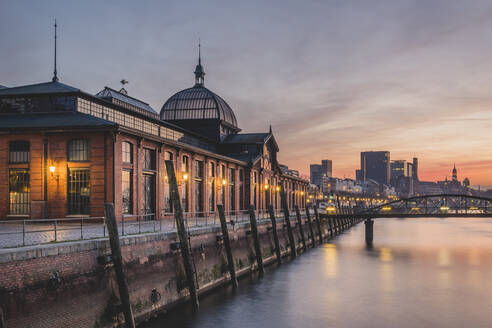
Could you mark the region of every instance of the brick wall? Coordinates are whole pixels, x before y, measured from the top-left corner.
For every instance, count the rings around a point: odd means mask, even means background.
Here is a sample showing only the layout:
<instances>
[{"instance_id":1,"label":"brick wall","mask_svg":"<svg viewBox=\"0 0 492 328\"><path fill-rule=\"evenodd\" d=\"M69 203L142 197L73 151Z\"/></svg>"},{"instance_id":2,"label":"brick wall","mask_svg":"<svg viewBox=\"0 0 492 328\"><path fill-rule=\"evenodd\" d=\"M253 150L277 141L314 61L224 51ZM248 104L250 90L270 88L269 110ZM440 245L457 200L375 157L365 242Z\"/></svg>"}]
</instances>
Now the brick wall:
<instances>
[{"instance_id":1,"label":"brick wall","mask_svg":"<svg viewBox=\"0 0 492 328\"><path fill-rule=\"evenodd\" d=\"M112 267L98 264L97 256L109 253L109 242L104 240L89 241L59 244L0 251L0 305L5 312L7 327L109 327L114 321L114 309L118 301L118 291ZM167 234L152 234L141 236L127 236L121 239L122 252L133 309L138 320L142 320L171 306L186 297L187 290L184 286L184 271L180 253L170 250L170 244L177 239L174 233ZM216 237L222 233L216 228L208 228L197 232L192 232L191 243L193 256L197 270L200 292L225 283L228 278L225 268L225 252L223 246L217 244ZM249 272L255 265L253 237L245 232L250 228L246 225L230 232L237 274ZM272 233L268 231L266 223L258 226L263 256L266 261L273 261L274 247ZM285 252L288 244L287 231L280 222L278 227L281 250ZM156 304L152 304L150 297L153 288L159 292L161 299ZM55 272L59 274L60 282L52 278ZM297 244L299 240L297 228L295 230ZM308 229L306 223L304 227L306 237Z\"/></svg>"}]
</instances>

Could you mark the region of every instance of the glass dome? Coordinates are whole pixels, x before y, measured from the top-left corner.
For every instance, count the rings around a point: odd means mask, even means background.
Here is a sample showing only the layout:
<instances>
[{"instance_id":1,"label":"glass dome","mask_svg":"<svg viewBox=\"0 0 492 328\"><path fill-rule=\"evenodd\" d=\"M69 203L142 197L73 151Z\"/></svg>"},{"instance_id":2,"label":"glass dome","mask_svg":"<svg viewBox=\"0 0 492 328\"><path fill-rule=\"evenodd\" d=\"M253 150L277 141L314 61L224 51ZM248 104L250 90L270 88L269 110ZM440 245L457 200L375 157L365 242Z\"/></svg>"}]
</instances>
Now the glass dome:
<instances>
[{"instance_id":1,"label":"glass dome","mask_svg":"<svg viewBox=\"0 0 492 328\"><path fill-rule=\"evenodd\" d=\"M196 84L194 87L183 90L177 93L168 99L163 106L160 113L161 119L173 121L178 120L216 119L220 120L237 128L237 120L230 106L219 96L206 88L200 84Z\"/></svg>"}]
</instances>

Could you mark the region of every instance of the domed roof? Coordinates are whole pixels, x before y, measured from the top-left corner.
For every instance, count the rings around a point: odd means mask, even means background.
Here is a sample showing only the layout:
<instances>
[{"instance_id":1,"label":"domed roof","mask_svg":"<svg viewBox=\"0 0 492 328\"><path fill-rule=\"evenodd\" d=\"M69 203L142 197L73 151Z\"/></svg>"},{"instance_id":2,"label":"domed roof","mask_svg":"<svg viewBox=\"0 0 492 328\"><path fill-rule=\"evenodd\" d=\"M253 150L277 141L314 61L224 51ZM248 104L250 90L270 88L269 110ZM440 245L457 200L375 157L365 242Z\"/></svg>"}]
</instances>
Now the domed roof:
<instances>
[{"instance_id":1,"label":"domed roof","mask_svg":"<svg viewBox=\"0 0 492 328\"><path fill-rule=\"evenodd\" d=\"M193 87L183 90L175 94L166 101L161 110L160 114L161 120L169 120L216 119L221 120L237 128L237 120L230 106L219 96L202 85L198 84Z\"/></svg>"},{"instance_id":2,"label":"domed roof","mask_svg":"<svg viewBox=\"0 0 492 328\"><path fill-rule=\"evenodd\" d=\"M164 104L161 110L160 116L162 120L178 121L183 120L216 119L235 129L233 130L240 130L237 125L237 121L233 111L227 103L218 95L204 87L204 80L205 72L201 63L200 43L199 50L198 63L194 72L195 78L195 85L191 88L186 89L179 92L170 97Z\"/></svg>"}]
</instances>

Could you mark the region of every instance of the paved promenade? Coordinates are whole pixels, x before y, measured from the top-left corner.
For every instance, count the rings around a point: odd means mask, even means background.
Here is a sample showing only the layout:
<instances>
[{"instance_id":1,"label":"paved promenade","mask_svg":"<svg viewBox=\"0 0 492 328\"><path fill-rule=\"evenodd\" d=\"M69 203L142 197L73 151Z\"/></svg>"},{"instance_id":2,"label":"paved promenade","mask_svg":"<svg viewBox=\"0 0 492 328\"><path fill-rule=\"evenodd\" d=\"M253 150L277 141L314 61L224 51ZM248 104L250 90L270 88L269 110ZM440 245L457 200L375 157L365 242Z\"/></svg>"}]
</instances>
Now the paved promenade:
<instances>
[{"instance_id":1,"label":"paved promenade","mask_svg":"<svg viewBox=\"0 0 492 328\"><path fill-rule=\"evenodd\" d=\"M24 224L22 221L13 222L7 221L0 221L0 248L8 248L68 241L84 240L108 237L106 226L102 221L96 223L84 221L86 222L79 221L71 223L56 222L52 221L46 222L34 222L26 220ZM118 222L118 230L120 235L131 235L158 232L176 232L176 226L173 218L145 221L130 221ZM194 217L186 219L188 229L191 231L203 227L220 227L218 218L214 217ZM249 222L249 215L243 214L239 216L235 215L228 218L228 222L238 223ZM257 219L259 223L269 221L268 217L264 215L260 215ZM276 215L278 222L283 222L283 217L280 213ZM290 220L294 220L293 215Z\"/></svg>"}]
</instances>

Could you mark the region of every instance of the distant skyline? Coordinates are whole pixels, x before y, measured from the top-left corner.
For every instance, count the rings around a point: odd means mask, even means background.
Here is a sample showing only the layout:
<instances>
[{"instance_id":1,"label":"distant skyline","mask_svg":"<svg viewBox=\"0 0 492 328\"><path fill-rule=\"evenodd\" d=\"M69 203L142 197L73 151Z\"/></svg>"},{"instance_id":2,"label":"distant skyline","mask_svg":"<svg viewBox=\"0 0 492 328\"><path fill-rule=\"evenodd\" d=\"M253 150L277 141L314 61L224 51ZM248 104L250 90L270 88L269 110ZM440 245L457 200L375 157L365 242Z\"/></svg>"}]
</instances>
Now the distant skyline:
<instances>
[{"instance_id":1,"label":"distant skyline","mask_svg":"<svg viewBox=\"0 0 492 328\"><path fill-rule=\"evenodd\" d=\"M158 112L165 101L176 92L194 84L193 70L196 64L198 38L202 43L202 61L206 74L205 85L225 99L234 110L243 132L266 132L271 123L280 148L279 161L309 176L309 164L332 159L334 176L353 178L360 165L360 151L389 150L393 159L411 160L414 156L419 158L419 179L434 181L450 177L453 164L457 165L459 180L468 177L473 185L492 186L492 91L492 1L403 1L250 1L246 2L212 1L163 2L107 1L103 2L29 1L2 1L0 16L0 85L13 86L50 81L53 69L53 23L56 16L58 24L58 74L60 81L94 94L106 86L118 89L122 77L130 82L126 87L130 95L148 102Z\"/></svg>"}]
</instances>

